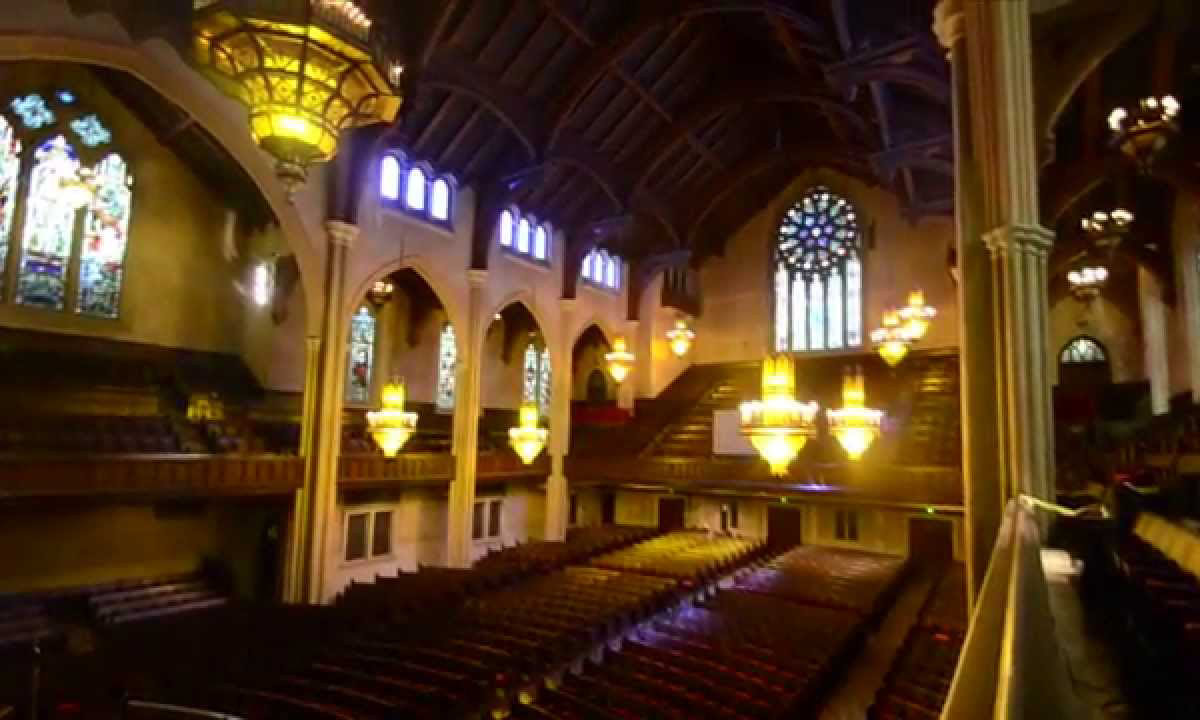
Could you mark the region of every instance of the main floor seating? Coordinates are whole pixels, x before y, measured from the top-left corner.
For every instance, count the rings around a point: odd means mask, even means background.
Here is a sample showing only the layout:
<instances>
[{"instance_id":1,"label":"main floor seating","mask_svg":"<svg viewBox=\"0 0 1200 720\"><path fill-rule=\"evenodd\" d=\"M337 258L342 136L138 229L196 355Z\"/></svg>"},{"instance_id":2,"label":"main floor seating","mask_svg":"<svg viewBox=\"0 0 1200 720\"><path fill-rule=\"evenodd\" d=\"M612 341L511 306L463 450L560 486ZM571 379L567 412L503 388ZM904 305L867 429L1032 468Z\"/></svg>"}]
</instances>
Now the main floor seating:
<instances>
[{"instance_id":1,"label":"main floor seating","mask_svg":"<svg viewBox=\"0 0 1200 720\"><path fill-rule=\"evenodd\" d=\"M761 547L758 542L732 537L710 537L704 532L677 532L661 536L628 548L603 555L592 560L591 564L596 567L668 577L683 581L709 580L723 573Z\"/></svg>"},{"instance_id":2,"label":"main floor seating","mask_svg":"<svg viewBox=\"0 0 1200 720\"><path fill-rule=\"evenodd\" d=\"M955 565L935 581L916 622L907 635L869 712L869 720L936 720L941 714L964 640L967 626L965 573L962 565Z\"/></svg>"}]
</instances>

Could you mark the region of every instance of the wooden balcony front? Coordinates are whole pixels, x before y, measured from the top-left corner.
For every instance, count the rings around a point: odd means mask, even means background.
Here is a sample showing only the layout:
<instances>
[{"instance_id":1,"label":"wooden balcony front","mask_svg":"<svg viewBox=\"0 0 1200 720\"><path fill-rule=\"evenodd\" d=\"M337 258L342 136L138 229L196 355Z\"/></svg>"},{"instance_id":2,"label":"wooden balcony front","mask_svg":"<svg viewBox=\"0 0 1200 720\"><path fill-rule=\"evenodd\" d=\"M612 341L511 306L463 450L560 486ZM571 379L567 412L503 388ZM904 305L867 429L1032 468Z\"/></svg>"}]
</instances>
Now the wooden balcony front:
<instances>
[{"instance_id":1,"label":"wooden balcony front","mask_svg":"<svg viewBox=\"0 0 1200 720\"><path fill-rule=\"evenodd\" d=\"M961 472L957 467L885 465L818 464L794 465L787 477L772 477L764 463L756 458L725 459L668 457L611 458L567 458L566 474L573 485L600 485L699 493L731 493L770 496L796 496L919 507L928 506L949 509L961 508L963 500Z\"/></svg>"},{"instance_id":2,"label":"wooden balcony front","mask_svg":"<svg viewBox=\"0 0 1200 720\"><path fill-rule=\"evenodd\" d=\"M117 496L176 497L285 495L302 486L305 460L292 456L268 455L224 455L169 453L146 453L142 454L24 454L0 455L0 499L43 497L96 497Z\"/></svg>"},{"instance_id":3,"label":"wooden balcony front","mask_svg":"<svg viewBox=\"0 0 1200 720\"><path fill-rule=\"evenodd\" d=\"M447 453L405 453L389 459L377 454L364 454L342 455L339 460L339 486L347 489L391 487L429 487L449 484L454 476L454 456ZM524 465L512 452L483 452L478 455L476 472L477 484L484 485L523 481L540 481L550 474L550 462L544 453L530 465Z\"/></svg>"}]
</instances>

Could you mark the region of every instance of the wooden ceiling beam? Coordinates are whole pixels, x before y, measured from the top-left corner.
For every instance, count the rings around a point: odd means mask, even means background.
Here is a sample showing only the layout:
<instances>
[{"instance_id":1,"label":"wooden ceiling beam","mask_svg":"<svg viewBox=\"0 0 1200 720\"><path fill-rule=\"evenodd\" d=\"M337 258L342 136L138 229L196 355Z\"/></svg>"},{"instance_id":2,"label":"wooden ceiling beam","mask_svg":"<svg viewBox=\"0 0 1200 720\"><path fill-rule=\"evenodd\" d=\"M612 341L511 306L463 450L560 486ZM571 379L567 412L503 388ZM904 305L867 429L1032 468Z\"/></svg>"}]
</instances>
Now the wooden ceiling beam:
<instances>
[{"instance_id":1,"label":"wooden ceiling beam","mask_svg":"<svg viewBox=\"0 0 1200 720\"><path fill-rule=\"evenodd\" d=\"M430 60L448 31L451 19L460 4L461 0L443 0L441 11L435 19L429 32L423 40L421 47L417 54L419 65L423 68Z\"/></svg>"},{"instance_id":2,"label":"wooden ceiling beam","mask_svg":"<svg viewBox=\"0 0 1200 720\"><path fill-rule=\"evenodd\" d=\"M905 168L919 168L954 177L953 148L953 137L951 133L942 133L931 137L902 145L897 145L871 155L870 162L882 182L889 184L893 182L898 172Z\"/></svg>"},{"instance_id":3,"label":"wooden ceiling beam","mask_svg":"<svg viewBox=\"0 0 1200 720\"><path fill-rule=\"evenodd\" d=\"M478 122L481 115L478 111L471 113L466 120L462 123L446 145L437 156L437 162L439 166L443 166L448 163L460 145L470 136L470 132Z\"/></svg>"},{"instance_id":4,"label":"wooden ceiling beam","mask_svg":"<svg viewBox=\"0 0 1200 720\"><path fill-rule=\"evenodd\" d=\"M450 95L447 95L429 120L425 124L410 147L415 151L420 152L420 149L427 140L432 137L434 130L441 125L445 115L454 98Z\"/></svg>"}]
</instances>

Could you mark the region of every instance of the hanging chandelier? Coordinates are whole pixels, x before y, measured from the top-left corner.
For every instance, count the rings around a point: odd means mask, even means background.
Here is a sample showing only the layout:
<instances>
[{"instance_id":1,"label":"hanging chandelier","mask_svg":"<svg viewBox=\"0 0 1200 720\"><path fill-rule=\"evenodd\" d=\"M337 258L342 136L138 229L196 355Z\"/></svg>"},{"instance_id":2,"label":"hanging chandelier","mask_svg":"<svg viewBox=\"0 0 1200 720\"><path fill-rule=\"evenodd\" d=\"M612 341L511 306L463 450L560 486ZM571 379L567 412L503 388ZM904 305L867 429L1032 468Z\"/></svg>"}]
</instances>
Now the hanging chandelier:
<instances>
[{"instance_id":1,"label":"hanging chandelier","mask_svg":"<svg viewBox=\"0 0 1200 720\"><path fill-rule=\"evenodd\" d=\"M923 291L918 289L909 293L907 305L898 311L903 328L912 342L916 342L922 339L926 333L932 319L936 314L936 309L925 304Z\"/></svg>"},{"instance_id":2,"label":"hanging chandelier","mask_svg":"<svg viewBox=\"0 0 1200 720\"><path fill-rule=\"evenodd\" d=\"M1082 230L1095 248L1110 252L1117 247L1125 235L1129 232L1130 226L1134 219L1134 215L1131 211L1118 207L1110 211L1096 210L1089 216L1081 218L1080 225Z\"/></svg>"},{"instance_id":3,"label":"hanging chandelier","mask_svg":"<svg viewBox=\"0 0 1200 720\"><path fill-rule=\"evenodd\" d=\"M1148 171L1154 159L1166 146L1171 136L1179 132L1175 120L1181 108L1180 104L1171 94L1160 97L1152 96L1141 99L1135 108L1116 107L1110 112L1108 123L1112 136L1112 144L1136 163L1143 172Z\"/></svg>"},{"instance_id":4,"label":"hanging chandelier","mask_svg":"<svg viewBox=\"0 0 1200 720\"><path fill-rule=\"evenodd\" d=\"M817 402L801 403L795 399L795 379L792 359L786 353L764 359L762 370L762 396L760 400L744 402L739 406L741 434L747 437L763 459L767 462L773 475L786 476L790 464L816 432L815 419L818 409Z\"/></svg>"},{"instance_id":5,"label":"hanging chandelier","mask_svg":"<svg viewBox=\"0 0 1200 720\"><path fill-rule=\"evenodd\" d=\"M217 0L195 11L193 19L193 60L216 86L248 107L251 135L260 148L276 159L276 173L290 195L305 183L309 165L327 161L336 154L339 135L345 129L375 123L392 123L402 102L390 78L399 78L397 62L383 69L369 47L372 22L351 0Z\"/></svg>"},{"instance_id":6,"label":"hanging chandelier","mask_svg":"<svg viewBox=\"0 0 1200 720\"><path fill-rule=\"evenodd\" d=\"M913 342L913 338L908 334L908 330L901 324L900 313L893 308L884 312L882 319L882 326L872 331L871 340L881 358L891 367L897 366L906 356Z\"/></svg>"},{"instance_id":7,"label":"hanging chandelier","mask_svg":"<svg viewBox=\"0 0 1200 720\"><path fill-rule=\"evenodd\" d=\"M851 460L857 461L879 436L883 415L882 411L865 407L865 380L860 367L856 367L852 370L847 369L843 383L843 406L838 409L831 409L826 411L831 434L837 439Z\"/></svg>"},{"instance_id":8,"label":"hanging chandelier","mask_svg":"<svg viewBox=\"0 0 1200 720\"><path fill-rule=\"evenodd\" d=\"M381 394L381 410L365 413L370 434L387 458L394 457L415 432L418 419L418 413L405 411L406 387L402 380L394 380L385 385Z\"/></svg>"},{"instance_id":9,"label":"hanging chandelier","mask_svg":"<svg viewBox=\"0 0 1200 720\"><path fill-rule=\"evenodd\" d=\"M539 409L536 403L528 402L521 405L518 418L519 422L518 426L509 429L510 445L525 465L531 464L541 452L546 444L548 437L548 430L539 426Z\"/></svg>"},{"instance_id":10,"label":"hanging chandelier","mask_svg":"<svg viewBox=\"0 0 1200 720\"><path fill-rule=\"evenodd\" d=\"M1075 269L1068 272L1067 278L1072 294L1082 303L1089 304L1100 294L1108 278L1108 269L1102 265L1089 263L1086 259Z\"/></svg>"},{"instance_id":11,"label":"hanging chandelier","mask_svg":"<svg viewBox=\"0 0 1200 720\"><path fill-rule=\"evenodd\" d=\"M666 333L672 352L678 357L682 357L687 354L695 337L695 332L688 327L687 322L681 318L675 321L674 328Z\"/></svg>"},{"instance_id":12,"label":"hanging chandelier","mask_svg":"<svg viewBox=\"0 0 1200 720\"><path fill-rule=\"evenodd\" d=\"M623 336L617 336L613 342L612 351L608 352L605 356L609 372L616 383L621 384L632 370L635 359L634 354L628 351L626 340Z\"/></svg>"},{"instance_id":13,"label":"hanging chandelier","mask_svg":"<svg viewBox=\"0 0 1200 720\"><path fill-rule=\"evenodd\" d=\"M382 279L374 282L367 294L368 299L374 304L378 306L383 304L390 300L394 291L394 285L390 280Z\"/></svg>"}]
</instances>

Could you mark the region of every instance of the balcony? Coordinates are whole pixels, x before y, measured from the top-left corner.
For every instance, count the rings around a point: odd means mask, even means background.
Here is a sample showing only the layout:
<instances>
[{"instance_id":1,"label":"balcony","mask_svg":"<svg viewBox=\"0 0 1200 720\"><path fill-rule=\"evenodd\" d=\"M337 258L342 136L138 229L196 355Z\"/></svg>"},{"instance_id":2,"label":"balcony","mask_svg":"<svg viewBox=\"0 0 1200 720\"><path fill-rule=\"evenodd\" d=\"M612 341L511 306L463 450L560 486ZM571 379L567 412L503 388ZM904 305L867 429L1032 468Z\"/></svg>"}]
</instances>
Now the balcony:
<instances>
[{"instance_id":1,"label":"balcony","mask_svg":"<svg viewBox=\"0 0 1200 720\"><path fill-rule=\"evenodd\" d=\"M454 456L447 453L405 453L391 459L375 454L342 455L339 459L339 486L344 489L410 487L432 487L449 484L454 477ZM483 452L478 455L476 474L478 486L482 486L519 481L540 481L550 474L550 462L544 453L530 465L524 465L512 452L499 452Z\"/></svg>"}]
</instances>

